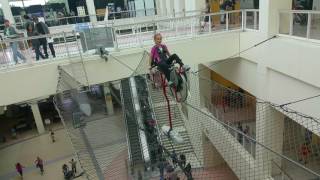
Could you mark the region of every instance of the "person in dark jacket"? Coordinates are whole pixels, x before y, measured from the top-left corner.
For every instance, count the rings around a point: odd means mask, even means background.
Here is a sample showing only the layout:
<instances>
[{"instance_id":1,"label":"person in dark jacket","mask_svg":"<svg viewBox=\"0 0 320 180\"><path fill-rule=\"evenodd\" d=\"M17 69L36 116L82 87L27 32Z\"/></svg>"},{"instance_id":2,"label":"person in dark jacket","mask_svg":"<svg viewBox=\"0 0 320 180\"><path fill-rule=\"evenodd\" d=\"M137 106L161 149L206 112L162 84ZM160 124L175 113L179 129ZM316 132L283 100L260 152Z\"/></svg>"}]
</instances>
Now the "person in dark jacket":
<instances>
[{"instance_id":1,"label":"person in dark jacket","mask_svg":"<svg viewBox=\"0 0 320 180\"><path fill-rule=\"evenodd\" d=\"M31 18L27 15L25 15L23 16L25 23L24 21L24 26L27 32L28 32L28 27L30 26L33 30L34 28L34 23Z\"/></svg>"},{"instance_id":2,"label":"person in dark jacket","mask_svg":"<svg viewBox=\"0 0 320 180\"><path fill-rule=\"evenodd\" d=\"M35 28L37 32L41 35L51 34L50 33L48 26L43 22L40 22L38 18L39 17L33 17L33 19L35 23ZM46 58L48 58L47 46L48 42L47 43L47 38L40 38L40 43L43 48L44 52ZM53 46L53 42L50 42L49 45L50 50L53 57L55 57L55 51Z\"/></svg>"},{"instance_id":3,"label":"person in dark jacket","mask_svg":"<svg viewBox=\"0 0 320 180\"><path fill-rule=\"evenodd\" d=\"M40 50L40 46L41 44L39 39L38 38L36 39L31 39L31 42L32 46L34 49L36 55L36 59L38 62L40 56L43 59L45 59L45 57ZM33 29L32 30L32 26L28 26L28 30L27 33L28 37L37 36L39 36L39 33Z\"/></svg>"}]
</instances>

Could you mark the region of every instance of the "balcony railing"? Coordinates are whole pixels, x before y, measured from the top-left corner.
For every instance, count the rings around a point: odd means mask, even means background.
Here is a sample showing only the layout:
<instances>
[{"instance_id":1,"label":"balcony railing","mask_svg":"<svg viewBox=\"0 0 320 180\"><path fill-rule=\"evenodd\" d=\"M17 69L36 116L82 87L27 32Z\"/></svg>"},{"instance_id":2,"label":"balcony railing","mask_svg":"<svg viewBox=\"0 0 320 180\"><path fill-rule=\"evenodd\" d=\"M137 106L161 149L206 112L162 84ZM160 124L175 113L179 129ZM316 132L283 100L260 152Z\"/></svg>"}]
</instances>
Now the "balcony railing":
<instances>
[{"instance_id":1,"label":"balcony railing","mask_svg":"<svg viewBox=\"0 0 320 180\"><path fill-rule=\"evenodd\" d=\"M295 10L283 10L279 12L279 34L293 36L301 38L316 40L320 40L320 11L315 11Z\"/></svg>"},{"instance_id":2,"label":"balcony railing","mask_svg":"<svg viewBox=\"0 0 320 180\"><path fill-rule=\"evenodd\" d=\"M49 18L44 18L44 20L49 27L74 24L81 23L90 23L90 18L95 17L99 23L99 21L105 21L105 14L92 14L94 15L76 16L59 17ZM111 20L130 18L136 17L151 16L155 16L156 14L156 9L152 8L148 9L140 10L133 10L114 12L110 12L108 16L108 20L113 21ZM22 16L14 16L15 23L12 23L19 29L23 29L23 27L24 21ZM0 29L2 29L5 27L1 24Z\"/></svg>"},{"instance_id":3,"label":"balcony railing","mask_svg":"<svg viewBox=\"0 0 320 180\"><path fill-rule=\"evenodd\" d=\"M3 39L0 43L0 69L5 69L9 67L15 67L16 63L13 56L12 45L15 44L18 46L18 51L27 59L25 61L21 59L17 61L20 64L33 64L79 56L80 54L84 56L94 54L96 48L91 48L99 43L93 44L94 39L101 44L108 41L108 48L116 50L128 48L147 46L153 44L153 36L155 32L161 32L166 41L173 41L178 39L182 39L198 37L214 33L230 32L231 31L258 30L258 10L239 10L237 11L230 11L199 15L193 15L173 18L155 19L151 21L146 21L130 23L122 23L121 25L113 24L95 24L89 25L84 29L91 29L83 33L84 30L75 31L71 30L67 32L55 33L47 35L32 37L23 37L23 33L21 33L21 38L11 39ZM48 50L49 57L44 59L40 58L37 60L35 53L35 47L32 47L32 41L40 39L51 39L52 45L55 51L55 58L51 53L48 45ZM100 31L95 31L92 28L96 29L100 27ZM43 46L39 49L43 54ZM97 34L99 34L99 38L97 40ZM106 33L105 35L99 33Z\"/></svg>"}]
</instances>

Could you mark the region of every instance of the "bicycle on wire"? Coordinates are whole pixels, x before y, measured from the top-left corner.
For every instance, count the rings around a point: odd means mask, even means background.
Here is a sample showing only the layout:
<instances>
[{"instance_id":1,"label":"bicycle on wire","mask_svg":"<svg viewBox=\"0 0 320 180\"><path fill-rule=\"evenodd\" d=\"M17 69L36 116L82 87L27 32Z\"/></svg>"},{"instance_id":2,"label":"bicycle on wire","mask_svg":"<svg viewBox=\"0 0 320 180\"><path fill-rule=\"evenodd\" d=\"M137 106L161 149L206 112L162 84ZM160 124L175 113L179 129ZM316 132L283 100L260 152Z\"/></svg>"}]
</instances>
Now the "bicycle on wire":
<instances>
[{"instance_id":1,"label":"bicycle on wire","mask_svg":"<svg viewBox=\"0 0 320 180\"><path fill-rule=\"evenodd\" d=\"M150 75L152 82L154 88L163 88L163 92L166 97L167 94L166 87L169 87L170 93L171 96L174 97L175 101L180 102L178 103L184 102L186 101L189 93L189 88L187 80L187 73L184 68L178 65L174 61L171 65L170 70L170 80L171 84L169 85L163 73L159 70L157 66L152 66L150 70Z\"/></svg>"}]
</instances>

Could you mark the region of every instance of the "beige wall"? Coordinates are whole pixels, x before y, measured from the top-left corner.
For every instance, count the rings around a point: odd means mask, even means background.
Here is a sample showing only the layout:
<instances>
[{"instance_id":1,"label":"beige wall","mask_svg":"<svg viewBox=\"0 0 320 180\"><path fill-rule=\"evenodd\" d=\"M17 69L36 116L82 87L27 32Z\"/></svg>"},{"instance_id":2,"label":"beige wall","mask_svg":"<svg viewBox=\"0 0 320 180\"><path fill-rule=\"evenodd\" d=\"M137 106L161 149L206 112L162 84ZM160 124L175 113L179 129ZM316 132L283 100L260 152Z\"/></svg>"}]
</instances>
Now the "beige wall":
<instances>
[{"instance_id":1,"label":"beige wall","mask_svg":"<svg viewBox=\"0 0 320 180\"><path fill-rule=\"evenodd\" d=\"M218 151L213 145L211 141L209 139L204 133L203 136L202 141L204 152L204 167L207 168L211 168L223 165L226 165L226 163L223 158Z\"/></svg>"},{"instance_id":2,"label":"beige wall","mask_svg":"<svg viewBox=\"0 0 320 180\"><path fill-rule=\"evenodd\" d=\"M63 64L68 64L69 60L57 60L50 63L40 63L33 65L27 65L19 69L13 69L10 71L0 73L0 80L1 84L0 93L0 106L7 105L54 94L55 94L58 80L58 71L57 66ZM198 64L220 59L227 57L238 51L238 41L239 33L227 33L223 34L217 34L194 39L190 39L171 42L165 42L172 53L178 53L185 63L190 65L192 69L197 68ZM96 84L116 80L130 76L132 72L130 69L121 64L115 59L111 58L106 62L97 56L92 56L88 57L84 57L88 79L90 84ZM112 54L131 68L135 69L140 61L144 50L150 51L151 46L148 47L124 50ZM227 49L223 46L229 47Z\"/></svg>"}]
</instances>

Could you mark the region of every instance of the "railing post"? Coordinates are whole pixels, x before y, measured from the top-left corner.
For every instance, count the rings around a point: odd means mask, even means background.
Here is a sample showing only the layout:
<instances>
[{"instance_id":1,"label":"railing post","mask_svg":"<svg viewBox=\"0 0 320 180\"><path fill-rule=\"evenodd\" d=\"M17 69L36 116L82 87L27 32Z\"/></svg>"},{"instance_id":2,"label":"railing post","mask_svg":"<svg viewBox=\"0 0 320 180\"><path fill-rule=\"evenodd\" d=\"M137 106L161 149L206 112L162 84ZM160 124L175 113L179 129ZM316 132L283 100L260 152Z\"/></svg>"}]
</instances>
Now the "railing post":
<instances>
[{"instance_id":1,"label":"railing post","mask_svg":"<svg viewBox=\"0 0 320 180\"><path fill-rule=\"evenodd\" d=\"M290 25L289 28L289 35L292 35L293 33L293 27L294 19L293 21L294 14L292 13L290 13L289 18Z\"/></svg>"},{"instance_id":2,"label":"railing post","mask_svg":"<svg viewBox=\"0 0 320 180\"><path fill-rule=\"evenodd\" d=\"M5 61L5 63L8 69L8 67L10 62L10 58L9 61L7 55L5 52L5 48L8 48L3 46L3 45L7 46L6 45L2 39L0 43L2 53L4 57Z\"/></svg>"},{"instance_id":3,"label":"railing post","mask_svg":"<svg viewBox=\"0 0 320 180\"><path fill-rule=\"evenodd\" d=\"M257 16L257 11L252 12L254 13L254 27L252 28L257 29L257 21L258 23Z\"/></svg>"},{"instance_id":4,"label":"railing post","mask_svg":"<svg viewBox=\"0 0 320 180\"><path fill-rule=\"evenodd\" d=\"M241 11L242 15L242 30L244 31L246 28L246 23L245 25L246 19L246 10L243 10Z\"/></svg>"},{"instance_id":5,"label":"railing post","mask_svg":"<svg viewBox=\"0 0 320 180\"><path fill-rule=\"evenodd\" d=\"M230 30L229 29L229 14L230 13L226 12L226 31Z\"/></svg>"},{"instance_id":6,"label":"railing post","mask_svg":"<svg viewBox=\"0 0 320 180\"><path fill-rule=\"evenodd\" d=\"M70 57L70 55L69 50L67 44L66 38L66 34L64 30L63 33L64 43L67 53L69 59Z\"/></svg>"},{"instance_id":7,"label":"railing post","mask_svg":"<svg viewBox=\"0 0 320 180\"><path fill-rule=\"evenodd\" d=\"M312 14L309 12L307 15L308 20L307 23L307 33L306 38L309 39L310 39L311 25L312 21L311 23Z\"/></svg>"},{"instance_id":8,"label":"railing post","mask_svg":"<svg viewBox=\"0 0 320 180\"><path fill-rule=\"evenodd\" d=\"M212 27L211 16L210 14L208 20L209 18L209 33L213 32L212 31Z\"/></svg>"},{"instance_id":9,"label":"railing post","mask_svg":"<svg viewBox=\"0 0 320 180\"><path fill-rule=\"evenodd\" d=\"M179 21L177 19L175 23L174 22L175 28L175 35L177 38L178 32L178 25Z\"/></svg>"},{"instance_id":10,"label":"railing post","mask_svg":"<svg viewBox=\"0 0 320 180\"><path fill-rule=\"evenodd\" d=\"M139 33L138 34L140 47L143 47L142 32L142 27L140 26L142 26L140 23L139 29Z\"/></svg>"},{"instance_id":11,"label":"railing post","mask_svg":"<svg viewBox=\"0 0 320 180\"><path fill-rule=\"evenodd\" d=\"M190 21L190 32L192 38L193 36L194 29L193 24L193 18L191 18Z\"/></svg>"}]
</instances>

